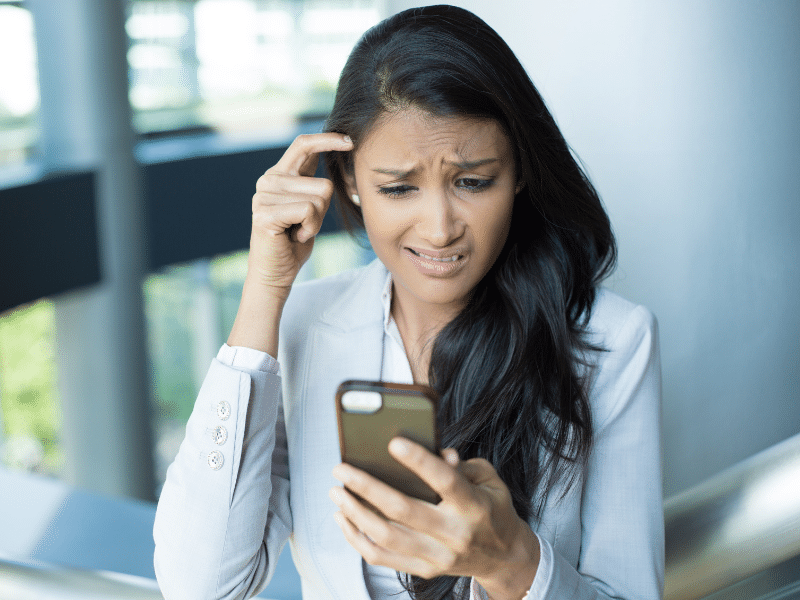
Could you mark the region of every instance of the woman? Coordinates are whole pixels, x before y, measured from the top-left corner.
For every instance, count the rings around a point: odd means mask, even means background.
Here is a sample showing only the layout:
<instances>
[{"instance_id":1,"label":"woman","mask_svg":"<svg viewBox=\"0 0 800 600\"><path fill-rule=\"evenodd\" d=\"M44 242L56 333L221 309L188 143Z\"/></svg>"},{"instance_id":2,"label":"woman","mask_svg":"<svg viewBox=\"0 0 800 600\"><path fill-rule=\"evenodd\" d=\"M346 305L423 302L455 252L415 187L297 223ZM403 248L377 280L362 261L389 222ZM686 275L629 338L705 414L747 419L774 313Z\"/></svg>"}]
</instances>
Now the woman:
<instances>
[{"instance_id":1,"label":"woman","mask_svg":"<svg viewBox=\"0 0 800 600\"><path fill-rule=\"evenodd\" d=\"M290 539L305 598L495 598L660 598L663 573L663 539L659 447L659 366L655 321L650 313L598 287L615 259L614 241L606 214L521 65L498 35L470 12L443 5L402 12L371 29L355 47L342 74L326 133L299 137L257 183L247 278L237 319L202 388L175 463L170 467L155 520L156 570L165 598L247 598L265 587L285 540ZM339 460L333 397L338 384L346 378L428 383L441 395L439 422L444 450L439 457L400 437L389 445L393 456L424 479L443 499L437 506L414 500ZM298 270L309 255L334 191L347 218L364 227L379 260L364 269L293 287ZM325 154L332 180L313 178L320 152ZM381 508L381 515L367 509L358 496Z\"/></svg>"}]
</instances>

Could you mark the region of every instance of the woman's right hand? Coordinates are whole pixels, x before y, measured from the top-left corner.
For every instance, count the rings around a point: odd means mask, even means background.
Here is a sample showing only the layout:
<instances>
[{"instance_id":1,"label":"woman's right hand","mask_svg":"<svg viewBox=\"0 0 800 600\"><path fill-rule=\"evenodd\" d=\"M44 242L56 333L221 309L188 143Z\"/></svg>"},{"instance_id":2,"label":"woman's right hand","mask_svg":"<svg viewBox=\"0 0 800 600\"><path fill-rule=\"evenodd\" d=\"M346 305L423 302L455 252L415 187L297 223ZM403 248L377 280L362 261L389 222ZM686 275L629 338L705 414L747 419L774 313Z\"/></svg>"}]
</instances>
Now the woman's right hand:
<instances>
[{"instance_id":1,"label":"woman's right hand","mask_svg":"<svg viewBox=\"0 0 800 600\"><path fill-rule=\"evenodd\" d=\"M353 150L353 142L347 137L336 132L297 136L277 164L258 179L252 202L252 223L248 269L241 302L228 344L256 348L276 357L278 327L283 306L300 269L310 256L315 236L319 231L333 193L333 183L327 179L314 177L321 152Z\"/></svg>"},{"instance_id":2,"label":"woman's right hand","mask_svg":"<svg viewBox=\"0 0 800 600\"><path fill-rule=\"evenodd\" d=\"M258 179L252 202L253 216L248 267L248 278L252 278L268 293L285 300L300 269L310 256L316 235L319 231L333 195L333 183L327 179L314 177L321 152L351 150L353 146L349 138L335 132L297 136L279 162Z\"/></svg>"}]
</instances>

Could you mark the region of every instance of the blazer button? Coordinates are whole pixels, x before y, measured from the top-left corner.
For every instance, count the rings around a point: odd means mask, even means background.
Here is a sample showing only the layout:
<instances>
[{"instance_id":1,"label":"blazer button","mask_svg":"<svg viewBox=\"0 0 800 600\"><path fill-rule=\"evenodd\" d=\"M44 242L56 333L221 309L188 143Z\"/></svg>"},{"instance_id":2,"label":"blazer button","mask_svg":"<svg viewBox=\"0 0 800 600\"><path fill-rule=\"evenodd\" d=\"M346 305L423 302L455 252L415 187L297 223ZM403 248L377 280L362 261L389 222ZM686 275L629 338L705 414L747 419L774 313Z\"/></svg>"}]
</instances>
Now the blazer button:
<instances>
[{"instance_id":1,"label":"blazer button","mask_svg":"<svg viewBox=\"0 0 800 600\"><path fill-rule=\"evenodd\" d=\"M228 437L228 433L225 427L220 425L214 428L212 432L212 439L217 445L221 445L225 443Z\"/></svg>"},{"instance_id":2,"label":"blazer button","mask_svg":"<svg viewBox=\"0 0 800 600\"><path fill-rule=\"evenodd\" d=\"M227 401L221 400L217 406L217 414L220 420L226 421L230 417L231 413L231 409L230 405Z\"/></svg>"},{"instance_id":3,"label":"blazer button","mask_svg":"<svg viewBox=\"0 0 800 600\"><path fill-rule=\"evenodd\" d=\"M212 470L218 470L222 467L224 462L224 458L221 452L215 450L209 453L207 461L209 466Z\"/></svg>"}]
</instances>

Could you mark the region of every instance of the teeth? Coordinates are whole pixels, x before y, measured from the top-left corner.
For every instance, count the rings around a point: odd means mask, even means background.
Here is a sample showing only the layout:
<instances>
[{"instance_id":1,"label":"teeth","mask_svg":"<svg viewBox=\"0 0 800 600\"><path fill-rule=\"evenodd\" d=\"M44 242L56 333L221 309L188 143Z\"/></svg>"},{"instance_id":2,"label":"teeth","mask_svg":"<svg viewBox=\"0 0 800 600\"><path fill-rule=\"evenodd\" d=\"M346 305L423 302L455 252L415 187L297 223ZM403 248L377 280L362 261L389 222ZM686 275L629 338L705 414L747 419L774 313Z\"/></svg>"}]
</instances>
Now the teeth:
<instances>
[{"instance_id":1,"label":"teeth","mask_svg":"<svg viewBox=\"0 0 800 600\"><path fill-rule=\"evenodd\" d=\"M421 257L434 261L439 262L453 262L457 261L460 257L459 255L455 255L450 257L444 258L439 258L427 255L423 253L417 252L412 250L412 252L416 254Z\"/></svg>"}]
</instances>

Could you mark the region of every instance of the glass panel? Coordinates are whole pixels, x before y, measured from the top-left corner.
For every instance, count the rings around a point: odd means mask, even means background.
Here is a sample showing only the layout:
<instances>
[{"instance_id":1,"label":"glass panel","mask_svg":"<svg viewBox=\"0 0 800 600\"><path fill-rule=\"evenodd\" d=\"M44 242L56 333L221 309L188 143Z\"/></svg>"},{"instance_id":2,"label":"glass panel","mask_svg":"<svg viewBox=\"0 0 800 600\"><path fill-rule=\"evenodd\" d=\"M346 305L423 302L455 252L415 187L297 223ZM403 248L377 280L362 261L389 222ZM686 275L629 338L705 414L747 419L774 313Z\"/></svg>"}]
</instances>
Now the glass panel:
<instances>
[{"instance_id":1,"label":"glass panel","mask_svg":"<svg viewBox=\"0 0 800 600\"><path fill-rule=\"evenodd\" d=\"M152 378L156 474L158 489L163 483L167 468L173 459L184 436L185 425L210 362L226 338L235 318L247 269L247 251L190 264L172 266L149 277L144 284L145 307ZM318 235L311 258L301 271L298 281L322 277L367 264L376 256L361 237L357 241L346 232Z\"/></svg>"},{"instance_id":2,"label":"glass panel","mask_svg":"<svg viewBox=\"0 0 800 600\"><path fill-rule=\"evenodd\" d=\"M37 117L39 94L37 64L33 22L30 12L21 6L19 2L8 2L0 0L0 56L4 57L0 62L0 168L10 165L24 162L31 157L39 136Z\"/></svg>"},{"instance_id":3,"label":"glass panel","mask_svg":"<svg viewBox=\"0 0 800 600\"><path fill-rule=\"evenodd\" d=\"M130 0L126 29L129 36L130 94L136 130L146 134L182 129L193 132L213 129L231 135L247 137L261 132L287 129L299 120L324 117L331 107L338 77L351 48L365 30L380 20L384 10L382 0Z\"/></svg>"}]
</instances>

